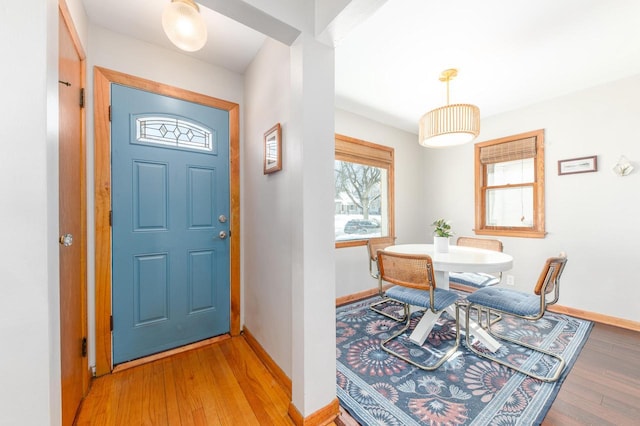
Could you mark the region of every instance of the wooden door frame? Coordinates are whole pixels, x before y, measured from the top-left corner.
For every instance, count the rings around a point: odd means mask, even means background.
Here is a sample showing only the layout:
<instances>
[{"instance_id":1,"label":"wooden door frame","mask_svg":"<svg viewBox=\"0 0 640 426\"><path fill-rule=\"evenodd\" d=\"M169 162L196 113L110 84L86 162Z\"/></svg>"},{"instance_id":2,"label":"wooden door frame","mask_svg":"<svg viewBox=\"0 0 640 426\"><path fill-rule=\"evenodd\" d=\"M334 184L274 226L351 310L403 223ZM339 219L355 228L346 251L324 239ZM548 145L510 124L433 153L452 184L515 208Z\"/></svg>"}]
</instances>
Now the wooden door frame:
<instances>
[{"instance_id":1,"label":"wooden door frame","mask_svg":"<svg viewBox=\"0 0 640 426\"><path fill-rule=\"evenodd\" d=\"M94 159L95 227L95 262L96 348L96 375L100 376L112 372L111 307L111 259L111 229L109 221L109 214L111 207L111 129L109 117L110 95L111 84L115 83L224 110L229 111L230 221L230 334L236 336L240 334L240 191L239 108L238 104L100 67L94 67L94 125L95 147Z\"/></svg>"},{"instance_id":2,"label":"wooden door frame","mask_svg":"<svg viewBox=\"0 0 640 426\"><path fill-rule=\"evenodd\" d=\"M81 309L82 333L86 338L88 334L87 311L87 306L88 302L87 295L87 197L86 174L86 105L81 109L80 124L80 163L78 166L80 170L80 211L81 222L80 226L81 232L79 239L81 256L80 265L79 264L81 278L80 299L82 303ZM86 88L86 53L83 48L80 38L65 0L59 0L58 5L59 12L68 30L77 53L80 60L80 79L82 88ZM88 361L83 369L82 378L83 396L85 396L88 389L91 372ZM61 351L65 349L61 347Z\"/></svg>"}]
</instances>

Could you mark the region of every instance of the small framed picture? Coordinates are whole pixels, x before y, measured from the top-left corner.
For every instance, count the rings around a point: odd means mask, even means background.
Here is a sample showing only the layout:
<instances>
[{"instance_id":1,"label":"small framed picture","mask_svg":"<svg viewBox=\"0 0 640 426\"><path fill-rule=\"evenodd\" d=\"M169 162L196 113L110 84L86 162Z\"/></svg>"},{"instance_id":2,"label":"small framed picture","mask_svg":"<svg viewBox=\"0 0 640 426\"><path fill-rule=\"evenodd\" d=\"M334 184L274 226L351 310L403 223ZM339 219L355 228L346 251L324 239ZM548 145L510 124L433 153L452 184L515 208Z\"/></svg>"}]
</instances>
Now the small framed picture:
<instances>
[{"instance_id":1,"label":"small framed picture","mask_svg":"<svg viewBox=\"0 0 640 426\"><path fill-rule=\"evenodd\" d=\"M597 172L597 156L589 156L558 161L558 175L574 174L578 173Z\"/></svg>"},{"instance_id":2,"label":"small framed picture","mask_svg":"<svg viewBox=\"0 0 640 426\"><path fill-rule=\"evenodd\" d=\"M272 173L282 169L282 144L281 127L279 122L264 134L264 174Z\"/></svg>"}]
</instances>

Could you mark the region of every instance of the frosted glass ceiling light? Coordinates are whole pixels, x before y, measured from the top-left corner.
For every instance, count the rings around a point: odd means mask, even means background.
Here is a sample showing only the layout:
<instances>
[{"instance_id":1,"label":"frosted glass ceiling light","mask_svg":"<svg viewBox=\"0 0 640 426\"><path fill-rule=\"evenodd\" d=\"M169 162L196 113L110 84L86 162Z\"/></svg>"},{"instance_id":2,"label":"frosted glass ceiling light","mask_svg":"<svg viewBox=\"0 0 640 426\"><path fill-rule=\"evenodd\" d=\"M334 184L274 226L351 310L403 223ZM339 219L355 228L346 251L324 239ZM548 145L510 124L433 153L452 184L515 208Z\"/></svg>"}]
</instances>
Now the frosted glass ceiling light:
<instances>
[{"instance_id":1,"label":"frosted glass ceiling light","mask_svg":"<svg viewBox=\"0 0 640 426\"><path fill-rule=\"evenodd\" d=\"M163 13L162 20L163 29L170 41L180 49L191 52L201 49L207 41L207 29L204 20L200 14L198 5L192 0L172 0L165 8Z\"/></svg>"},{"instance_id":2,"label":"frosted glass ceiling light","mask_svg":"<svg viewBox=\"0 0 640 426\"><path fill-rule=\"evenodd\" d=\"M457 104L449 105L449 81L457 75L457 69L449 69L442 72L439 80L447 83L447 105L428 112L422 116L419 122L419 144L426 147L445 147L463 144L471 141L478 136L480 128L480 112L477 106L469 104Z\"/></svg>"}]
</instances>

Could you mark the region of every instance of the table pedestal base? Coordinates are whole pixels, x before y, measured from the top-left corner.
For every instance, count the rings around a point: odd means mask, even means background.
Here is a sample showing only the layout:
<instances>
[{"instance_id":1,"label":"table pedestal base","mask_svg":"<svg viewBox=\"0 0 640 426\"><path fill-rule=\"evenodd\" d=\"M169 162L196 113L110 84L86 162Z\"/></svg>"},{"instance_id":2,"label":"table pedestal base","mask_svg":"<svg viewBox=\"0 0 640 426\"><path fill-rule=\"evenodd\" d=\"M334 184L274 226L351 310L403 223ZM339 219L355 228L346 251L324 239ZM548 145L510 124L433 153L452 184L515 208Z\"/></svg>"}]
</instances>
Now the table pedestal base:
<instances>
[{"instance_id":1,"label":"table pedestal base","mask_svg":"<svg viewBox=\"0 0 640 426\"><path fill-rule=\"evenodd\" d=\"M455 319L455 306L451 305L439 314L435 314L430 310L426 310L423 316L414 329L409 338L411 341L419 346L423 345L442 312L447 312ZM501 344L494 338L474 320L470 320L470 327L474 336L488 349L493 353L500 349ZM460 327L463 331L466 323L466 313L460 310Z\"/></svg>"},{"instance_id":2,"label":"table pedestal base","mask_svg":"<svg viewBox=\"0 0 640 426\"><path fill-rule=\"evenodd\" d=\"M424 344L433 327L442 313L436 314L427 309L411 334L409 338L412 342L420 346ZM470 320L470 327L474 336L488 349L492 352L496 352L500 348L501 344L495 339L475 321ZM449 289L449 273L445 271L435 271L436 284L440 288ZM460 328L463 329L466 323L466 314L464 310L460 310ZM456 317L455 306L453 304L444 310L454 318ZM414 312L420 308L411 306L411 312Z\"/></svg>"}]
</instances>

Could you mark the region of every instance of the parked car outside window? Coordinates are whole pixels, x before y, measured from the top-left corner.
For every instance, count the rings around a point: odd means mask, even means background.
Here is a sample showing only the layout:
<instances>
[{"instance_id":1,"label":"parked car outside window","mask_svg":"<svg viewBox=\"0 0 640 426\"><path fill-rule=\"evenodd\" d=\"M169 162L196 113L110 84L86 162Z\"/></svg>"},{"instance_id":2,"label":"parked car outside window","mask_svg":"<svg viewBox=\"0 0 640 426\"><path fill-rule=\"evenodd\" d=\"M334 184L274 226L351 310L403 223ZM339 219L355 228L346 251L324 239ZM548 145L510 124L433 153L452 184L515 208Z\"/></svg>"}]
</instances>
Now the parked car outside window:
<instances>
[{"instance_id":1,"label":"parked car outside window","mask_svg":"<svg viewBox=\"0 0 640 426\"><path fill-rule=\"evenodd\" d=\"M373 232L378 229L380 229L380 224L375 220L355 219L351 219L345 224L344 231L347 234L364 234Z\"/></svg>"}]
</instances>

